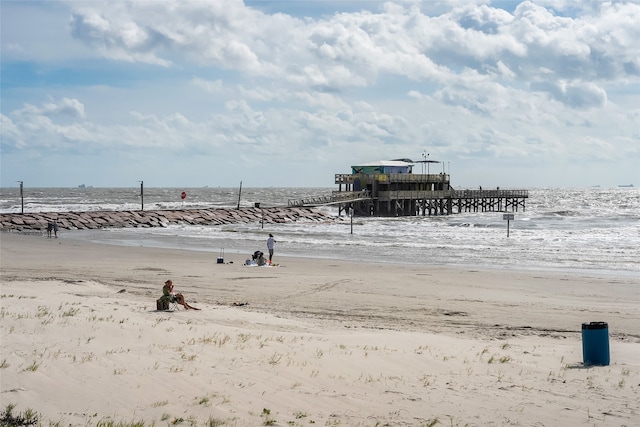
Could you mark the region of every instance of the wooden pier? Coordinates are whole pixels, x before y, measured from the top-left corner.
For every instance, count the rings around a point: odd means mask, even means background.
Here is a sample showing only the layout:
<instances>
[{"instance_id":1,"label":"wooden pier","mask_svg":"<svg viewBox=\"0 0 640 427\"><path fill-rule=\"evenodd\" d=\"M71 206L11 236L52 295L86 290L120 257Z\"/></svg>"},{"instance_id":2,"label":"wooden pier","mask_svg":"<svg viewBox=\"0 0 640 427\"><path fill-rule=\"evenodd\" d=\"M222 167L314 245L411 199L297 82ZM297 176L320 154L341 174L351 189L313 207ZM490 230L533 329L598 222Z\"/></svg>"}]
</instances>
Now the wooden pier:
<instances>
[{"instance_id":1,"label":"wooden pier","mask_svg":"<svg viewBox=\"0 0 640 427\"><path fill-rule=\"evenodd\" d=\"M525 201L528 197L528 190L482 190L455 190L450 185L450 178L448 174L379 173L369 174L355 173L353 174L335 174L335 183L340 187L329 196L314 197L300 200L289 201L289 206L296 207L331 205L339 205L339 215L343 211L352 210L354 216L418 216L447 215L466 212L500 212L525 210Z\"/></svg>"}]
</instances>

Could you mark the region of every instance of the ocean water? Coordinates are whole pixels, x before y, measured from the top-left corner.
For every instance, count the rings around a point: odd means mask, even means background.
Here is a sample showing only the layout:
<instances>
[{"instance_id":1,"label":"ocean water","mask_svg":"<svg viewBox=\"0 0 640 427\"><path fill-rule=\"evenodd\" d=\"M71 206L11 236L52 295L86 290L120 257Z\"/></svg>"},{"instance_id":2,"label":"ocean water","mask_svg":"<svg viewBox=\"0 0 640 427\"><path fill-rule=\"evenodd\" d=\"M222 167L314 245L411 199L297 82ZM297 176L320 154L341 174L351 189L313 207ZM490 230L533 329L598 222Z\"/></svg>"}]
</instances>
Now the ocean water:
<instances>
[{"instance_id":1,"label":"ocean water","mask_svg":"<svg viewBox=\"0 0 640 427\"><path fill-rule=\"evenodd\" d=\"M105 244L176 248L212 252L212 263L222 250L227 254L246 254L247 258L256 250L266 251L267 233L273 233L277 239L275 261L281 255L386 263L553 270L558 271L593 271L626 275L640 275L640 190L636 188L580 188L576 189L530 189L525 211L514 212L515 220L509 222L509 238L506 223L501 212L465 213L445 216L378 218L346 217L325 223L249 224L234 224L218 226L195 226L179 225L163 228L62 231L61 238L83 239ZM219 207L253 206L258 203L265 207L286 206L288 201L331 193L336 188L245 188L240 192L240 188L144 188L144 198L140 198L140 188L24 188L24 212L51 211L128 210L141 208L144 202L144 210ZM18 188L1 188L0 193L0 212L20 212L23 207ZM337 217L337 207L326 207L322 208ZM186 199L180 199L184 190Z\"/></svg>"}]
</instances>

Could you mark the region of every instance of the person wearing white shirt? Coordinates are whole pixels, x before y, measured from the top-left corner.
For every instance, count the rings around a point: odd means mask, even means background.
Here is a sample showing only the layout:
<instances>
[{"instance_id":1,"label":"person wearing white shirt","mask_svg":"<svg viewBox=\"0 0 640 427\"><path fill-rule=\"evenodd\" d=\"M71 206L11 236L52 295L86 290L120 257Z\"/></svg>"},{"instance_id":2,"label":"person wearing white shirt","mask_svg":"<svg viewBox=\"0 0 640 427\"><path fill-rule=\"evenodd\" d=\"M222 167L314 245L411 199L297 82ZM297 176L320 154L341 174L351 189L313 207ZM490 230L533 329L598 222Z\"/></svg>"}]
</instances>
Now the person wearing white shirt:
<instances>
[{"instance_id":1,"label":"person wearing white shirt","mask_svg":"<svg viewBox=\"0 0 640 427\"><path fill-rule=\"evenodd\" d=\"M274 247L276 240L275 240L273 235L271 234L269 234L269 236L267 240L267 246L269 254L269 264L271 264L273 255L274 253Z\"/></svg>"}]
</instances>

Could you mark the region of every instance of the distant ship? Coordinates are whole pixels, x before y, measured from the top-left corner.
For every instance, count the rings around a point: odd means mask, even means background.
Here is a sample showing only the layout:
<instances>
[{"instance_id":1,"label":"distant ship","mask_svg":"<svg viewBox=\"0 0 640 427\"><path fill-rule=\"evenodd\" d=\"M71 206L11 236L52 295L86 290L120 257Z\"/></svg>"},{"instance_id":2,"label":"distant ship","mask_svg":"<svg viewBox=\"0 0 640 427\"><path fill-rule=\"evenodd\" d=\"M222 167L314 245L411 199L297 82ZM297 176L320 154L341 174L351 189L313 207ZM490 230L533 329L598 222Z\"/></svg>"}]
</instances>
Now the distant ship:
<instances>
[{"instance_id":1,"label":"distant ship","mask_svg":"<svg viewBox=\"0 0 640 427\"><path fill-rule=\"evenodd\" d=\"M617 187L626 188L632 188L635 186L632 184L623 184L625 185L620 185Z\"/></svg>"}]
</instances>

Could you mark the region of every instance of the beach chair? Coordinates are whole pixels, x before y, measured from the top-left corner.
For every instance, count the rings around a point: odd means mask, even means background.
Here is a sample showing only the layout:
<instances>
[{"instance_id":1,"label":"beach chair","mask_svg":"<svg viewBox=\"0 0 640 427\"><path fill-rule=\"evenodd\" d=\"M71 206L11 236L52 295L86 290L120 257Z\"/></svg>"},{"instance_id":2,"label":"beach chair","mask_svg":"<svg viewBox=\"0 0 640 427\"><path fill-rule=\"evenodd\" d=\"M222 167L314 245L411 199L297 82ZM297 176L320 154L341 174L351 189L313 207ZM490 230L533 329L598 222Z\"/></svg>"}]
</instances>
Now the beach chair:
<instances>
[{"instance_id":1,"label":"beach chair","mask_svg":"<svg viewBox=\"0 0 640 427\"><path fill-rule=\"evenodd\" d=\"M175 311L179 309L177 301L168 296L163 296L158 299L157 302L157 310L160 311Z\"/></svg>"}]
</instances>

